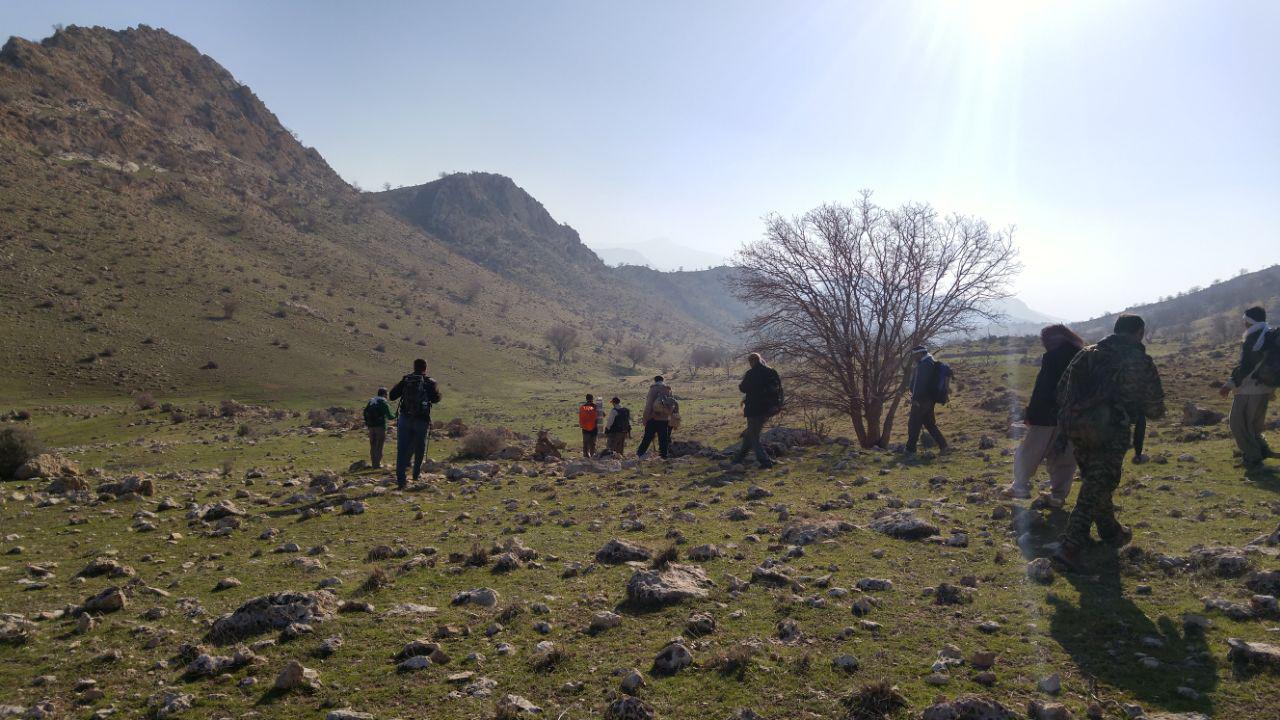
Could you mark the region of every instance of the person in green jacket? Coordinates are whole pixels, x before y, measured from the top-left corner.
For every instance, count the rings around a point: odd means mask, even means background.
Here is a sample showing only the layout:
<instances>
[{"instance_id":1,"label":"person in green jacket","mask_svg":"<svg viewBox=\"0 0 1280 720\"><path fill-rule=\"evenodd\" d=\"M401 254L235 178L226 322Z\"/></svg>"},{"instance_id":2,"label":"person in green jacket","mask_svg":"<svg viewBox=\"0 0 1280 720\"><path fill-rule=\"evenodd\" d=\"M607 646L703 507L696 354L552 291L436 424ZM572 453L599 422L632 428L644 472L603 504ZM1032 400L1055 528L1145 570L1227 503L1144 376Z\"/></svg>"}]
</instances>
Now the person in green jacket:
<instances>
[{"instance_id":1,"label":"person in green jacket","mask_svg":"<svg viewBox=\"0 0 1280 720\"><path fill-rule=\"evenodd\" d=\"M370 463L373 468L380 469L386 437L386 426L387 420L393 420L398 417L397 413L393 410L388 399L388 389L381 386L377 391L377 395L369 400L364 409L364 420L368 430L370 445Z\"/></svg>"}]
</instances>

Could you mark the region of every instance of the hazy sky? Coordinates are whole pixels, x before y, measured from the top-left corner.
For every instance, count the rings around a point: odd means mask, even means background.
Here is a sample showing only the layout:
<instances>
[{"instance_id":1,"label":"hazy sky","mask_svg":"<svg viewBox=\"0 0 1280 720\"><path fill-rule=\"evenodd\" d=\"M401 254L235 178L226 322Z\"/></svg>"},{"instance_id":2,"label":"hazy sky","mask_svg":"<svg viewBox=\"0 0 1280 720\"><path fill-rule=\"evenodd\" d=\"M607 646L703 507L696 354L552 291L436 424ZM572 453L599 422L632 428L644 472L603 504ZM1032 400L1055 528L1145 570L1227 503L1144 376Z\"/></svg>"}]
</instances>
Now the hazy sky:
<instances>
[{"instance_id":1,"label":"hazy sky","mask_svg":"<svg viewBox=\"0 0 1280 720\"><path fill-rule=\"evenodd\" d=\"M1071 319L1090 316L1280 260L1280 1L1047 2L1004 0L965 2L454 2L79 2L6 0L0 7L0 32L39 40L56 23L123 27L144 22L179 34L228 68L346 178L368 188L425 182L442 171L483 170L508 174L595 246L637 245L654 237L725 254L760 235L762 214L796 212L872 188L881 202L928 201L942 209L982 215L996 225L1016 225L1025 269L1015 289L1034 309Z\"/></svg>"}]
</instances>

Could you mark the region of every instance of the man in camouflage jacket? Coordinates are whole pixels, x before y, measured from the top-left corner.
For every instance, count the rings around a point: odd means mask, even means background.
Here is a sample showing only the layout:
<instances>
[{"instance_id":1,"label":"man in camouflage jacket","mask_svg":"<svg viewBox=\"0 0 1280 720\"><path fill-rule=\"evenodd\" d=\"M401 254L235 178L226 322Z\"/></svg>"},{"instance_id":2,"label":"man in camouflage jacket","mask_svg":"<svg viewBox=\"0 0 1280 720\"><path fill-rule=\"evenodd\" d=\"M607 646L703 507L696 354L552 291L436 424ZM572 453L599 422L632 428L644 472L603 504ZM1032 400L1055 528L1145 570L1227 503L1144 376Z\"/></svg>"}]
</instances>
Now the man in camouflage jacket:
<instances>
[{"instance_id":1,"label":"man in camouflage jacket","mask_svg":"<svg viewBox=\"0 0 1280 720\"><path fill-rule=\"evenodd\" d=\"M1072 442L1081 475L1079 495L1054 560L1069 569L1079 569L1082 549L1088 542L1091 527L1096 524L1102 541L1117 549L1131 541L1132 531L1116 520L1112 497L1120 481L1124 458L1131 443L1133 423L1140 417L1158 419L1165 414L1164 394L1157 368L1142 343L1146 325L1138 315L1124 314L1117 319L1113 334L1079 353L1069 366L1058 386L1059 420L1062 434Z\"/></svg>"}]
</instances>

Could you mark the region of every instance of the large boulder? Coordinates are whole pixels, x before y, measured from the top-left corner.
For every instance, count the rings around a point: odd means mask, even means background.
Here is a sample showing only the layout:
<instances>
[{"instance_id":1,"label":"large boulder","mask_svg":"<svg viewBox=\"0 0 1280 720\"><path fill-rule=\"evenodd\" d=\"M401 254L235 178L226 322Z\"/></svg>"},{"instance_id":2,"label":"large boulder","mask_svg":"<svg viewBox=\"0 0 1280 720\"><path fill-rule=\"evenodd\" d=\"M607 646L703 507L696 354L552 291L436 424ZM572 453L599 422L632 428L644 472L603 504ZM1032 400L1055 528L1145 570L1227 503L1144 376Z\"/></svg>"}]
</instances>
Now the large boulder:
<instances>
[{"instance_id":1,"label":"large boulder","mask_svg":"<svg viewBox=\"0 0 1280 720\"><path fill-rule=\"evenodd\" d=\"M153 479L136 475L131 475L119 480L105 483L98 486L96 493L100 496L112 496L117 497L130 494L149 497L155 494L155 485Z\"/></svg>"},{"instance_id":2,"label":"large boulder","mask_svg":"<svg viewBox=\"0 0 1280 720\"><path fill-rule=\"evenodd\" d=\"M338 598L328 589L308 592L284 591L256 597L243 604L233 612L222 616L215 620L208 634L209 638L217 642L232 642L261 633L276 630L282 630L295 623L310 625L331 618L338 610Z\"/></svg>"},{"instance_id":3,"label":"large boulder","mask_svg":"<svg viewBox=\"0 0 1280 720\"><path fill-rule=\"evenodd\" d=\"M939 534L938 526L917 517L909 511L898 511L889 513L873 520L870 524L870 529L895 538L909 540L919 540Z\"/></svg>"},{"instance_id":4,"label":"large boulder","mask_svg":"<svg viewBox=\"0 0 1280 720\"><path fill-rule=\"evenodd\" d=\"M854 530L854 526L848 522L837 520L822 520L820 521L808 521L795 523L784 529L780 538L783 543L793 545L808 545L824 540L833 538L843 533Z\"/></svg>"},{"instance_id":5,"label":"large boulder","mask_svg":"<svg viewBox=\"0 0 1280 720\"><path fill-rule=\"evenodd\" d=\"M963 695L952 701L939 701L922 712L921 720L1015 720L1018 716L995 700L975 695Z\"/></svg>"},{"instance_id":6,"label":"large boulder","mask_svg":"<svg viewBox=\"0 0 1280 720\"><path fill-rule=\"evenodd\" d=\"M598 562L609 564L619 564L632 561L646 561L652 558L653 552L647 547L622 539L614 538L605 543L597 552L595 557Z\"/></svg>"},{"instance_id":7,"label":"large boulder","mask_svg":"<svg viewBox=\"0 0 1280 720\"><path fill-rule=\"evenodd\" d=\"M39 478L75 477L80 475L80 469L76 463L53 454L45 453L30 459L17 468L13 476L15 480L29 480Z\"/></svg>"},{"instance_id":8,"label":"large boulder","mask_svg":"<svg viewBox=\"0 0 1280 720\"><path fill-rule=\"evenodd\" d=\"M124 609L127 605L127 600L125 595L119 587L111 586L86 599L80 608L85 612L99 614L115 612Z\"/></svg>"},{"instance_id":9,"label":"large boulder","mask_svg":"<svg viewBox=\"0 0 1280 720\"><path fill-rule=\"evenodd\" d=\"M75 494L89 491L89 484L87 480L79 476L72 475L70 476L60 476L53 478L45 489L45 492L52 494Z\"/></svg>"},{"instance_id":10,"label":"large boulder","mask_svg":"<svg viewBox=\"0 0 1280 720\"><path fill-rule=\"evenodd\" d=\"M1189 401L1184 402L1182 420L1182 424L1189 426L1209 426L1219 424L1224 418L1226 414L1213 410L1199 407L1193 401Z\"/></svg>"},{"instance_id":11,"label":"large boulder","mask_svg":"<svg viewBox=\"0 0 1280 720\"><path fill-rule=\"evenodd\" d=\"M1229 647L1228 658L1237 663L1276 670L1280 670L1280 646L1259 642L1251 642L1235 638L1228 638L1227 642Z\"/></svg>"},{"instance_id":12,"label":"large boulder","mask_svg":"<svg viewBox=\"0 0 1280 720\"><path fill-rule=\"evenodd\" d=\"M671 563L660 569L647 569L637 570L627 583L626 592L629 601L644 606L661 606L675 603L692 598L703 598L707 596L710 587L715 586L701 567L681 564Z\"/></svg>"}]
</instances>

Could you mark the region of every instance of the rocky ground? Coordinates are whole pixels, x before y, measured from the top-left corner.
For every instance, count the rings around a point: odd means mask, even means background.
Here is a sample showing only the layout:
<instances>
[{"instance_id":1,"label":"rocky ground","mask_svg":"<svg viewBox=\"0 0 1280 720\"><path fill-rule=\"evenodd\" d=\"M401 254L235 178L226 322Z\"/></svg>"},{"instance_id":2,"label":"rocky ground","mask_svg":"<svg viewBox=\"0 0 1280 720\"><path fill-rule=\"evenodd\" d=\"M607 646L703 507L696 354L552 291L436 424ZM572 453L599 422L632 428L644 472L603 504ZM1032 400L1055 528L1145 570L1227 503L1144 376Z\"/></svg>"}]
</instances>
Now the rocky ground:
<instances>
[{"instance_id":1,"label":"rocky ground","mask_svg":"<svg viewBox=\"0 0 1280 720\"><path fill-rule=\"evenodd\" d=\"M1093 548L1089 573L1063 576L1044 562L1066 514L1000 498L1017 440L1007 437L1008 408L1027 381L1026 368L971 361L961 371L989 378L989 393L972 386L943 414L957 451L912 461L798 431L771 434L785 464L768 472L725 465L723 436L685 445L671 462L568 459L434 462L424 480L401 493L385 472L349 466L364 440L340 420L321 428L299 414L264 414L272 429L255 433L246 464L198 469L199 448L236 441L232 432L188 444L106 441L62 448L73 463L48 457L2 488L0 583L0 717L569 718L859 718L1273 717L1280 702L1280 616L1275 599L1280 590L1280 481L1273 473L1246 480L1232 466L1231 445L1220 420L1194 413L1153 424L1147 465L1130 465L1117 501L1135 529L1135 543L1119 553ZM503 455L531 454L533 440L515 434ZM1171 387L1204 387L1191 368L1171 379ZM119 414L141 427L160 410ZM441 436L435 458L453 453L453 442Z\"/></svg>"}]
</instances>

